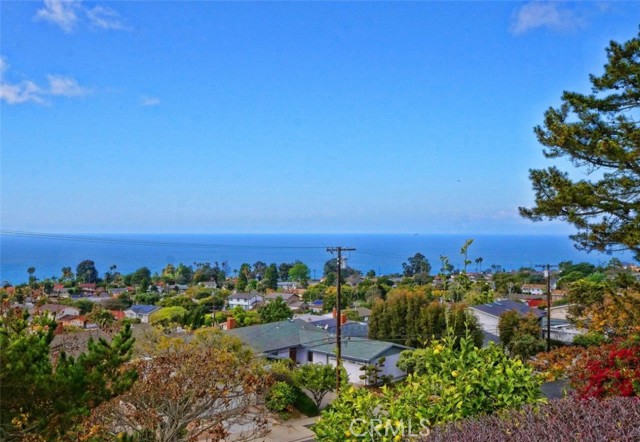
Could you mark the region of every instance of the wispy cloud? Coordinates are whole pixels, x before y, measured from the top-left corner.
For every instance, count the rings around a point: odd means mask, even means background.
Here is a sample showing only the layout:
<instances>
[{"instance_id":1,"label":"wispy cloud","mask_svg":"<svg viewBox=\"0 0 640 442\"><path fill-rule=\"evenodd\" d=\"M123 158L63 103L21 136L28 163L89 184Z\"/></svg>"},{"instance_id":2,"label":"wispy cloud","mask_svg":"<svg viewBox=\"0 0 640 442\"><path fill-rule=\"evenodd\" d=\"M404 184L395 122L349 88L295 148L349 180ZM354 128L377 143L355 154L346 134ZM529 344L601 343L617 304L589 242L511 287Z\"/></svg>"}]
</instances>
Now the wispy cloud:
<instances>
[{"instance_id":1,"label":"wispy cloud","mask_svg":"<svg viewBox=\"0 0 640 442\"><path fill-rule=\"evenodd\" d=\"M81 7L80 0L44 0L44 7L36 12L36 19L43 20L58 25L63 31L68 33L73 31L78 21L78 14Z\"/></svg>"},{"instance_id":2,"label":"wispy cloud","mask_svg":"<svg viewBox=\"0 0 640 442\"><path fill-rule=\"evenodd\" d=\"M141 96L139 100L139 104L142 106L156 106L160 104L160 99L156 97L145 96Z\"/></svg>"},{"instance_id":3,"label":"wispy cloud","mask_svg":"<svg viewBox=\"0 0 640 442\"><path fill-rule=\"evenodd\" d=\"M557 31L570 31L579 29L586 26L586 22L585 18L569 5L563 2L545 1L530 1L519 8L515 13L509 31L515 35L520 35L537 28L547 28Z\"/></svg>"},{"instance_id":4,"label":"wispy cloud","mask_svg":"<svg viewBox=\"0 0 640 442\"><path fill-rule=\"evenodd\" d=\"M49 83L48 93L51 95L70 97L77 97L84 96L90 93L90 89L79 85L75 79L71 77L59 75L51 75L47 75Z\"/></svg>"},{"instance_id":5,"label":"wispy cloud","mask_svg":"<svg viewBox=\"0 0 640 442\"><path fill-rule=\"evenodd\" d=\"M118 13L112 9L101 6L96 6L93 8L84 10L88 19L92 26L107 30L123 30L125 28Z\"/></svg>"},{"instance_id":6,"label":"wispy cloud","mask_svg":"<svg viewBox=\"0 0 640 442\"><path fill-rule=\"evenodd\" d=\"M98 5L91 8L82 6L81 0L44 0L44 7L38 10L35 17L38 20L43 20L59 26L64 32L69 33L75 30L78 24L87 21L91 27L107 30L125 30L126 28L118 12L110 8Z\"/></svg>"},{"instance_id":7,"label":"wispy cloud","mask_svg":"<svg viewBox=\"0 0 640 442\"><path fill-rule=\"evenodd\" d=\"M19 104L31 102L41 104L45 104L46 102L43 97L43 92L38 85L31 81L21 81L23 82L13 84L2 82L0 82L0 100L6 101L9 104Z\"/></svg>"},{"instance_id":8,"label":"wispy cloud","mask_svg":"<svg viewBox=\"0 0 640 442\"><path fill-rule=\"evenodd\" d=\"M60 75L47 75L48 84L46 88L40 86L32 80L24 80L17 82L5 81L5 73L8 69L9 65L3 57L0 57L0 72L3 76L0 80L0 100L12 105L25 103L48 104L47 98L52 96L75 97L80 97L92 93L90 89L82 86L72 77Z\"/></svg>"}]
</instances>

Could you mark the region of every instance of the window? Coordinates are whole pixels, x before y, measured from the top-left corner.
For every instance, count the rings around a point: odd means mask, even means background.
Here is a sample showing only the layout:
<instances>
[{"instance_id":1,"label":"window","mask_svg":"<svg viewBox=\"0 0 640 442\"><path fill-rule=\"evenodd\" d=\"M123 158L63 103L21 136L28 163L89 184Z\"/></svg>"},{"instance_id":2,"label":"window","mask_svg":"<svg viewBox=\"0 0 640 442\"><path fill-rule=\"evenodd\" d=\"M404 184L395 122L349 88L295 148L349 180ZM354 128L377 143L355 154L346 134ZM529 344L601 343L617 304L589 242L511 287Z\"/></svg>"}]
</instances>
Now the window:
<instances>
[{"instance_id":1,"label":"window","mask_svg":"<svg viewBox=\"0 0 640 442\"><path fill-rule=\"evenodd\" d=\"M307 357L307 361L309 362L313 362L313 352L309 351L308 350Z\"/></svg>"}]
</instances>

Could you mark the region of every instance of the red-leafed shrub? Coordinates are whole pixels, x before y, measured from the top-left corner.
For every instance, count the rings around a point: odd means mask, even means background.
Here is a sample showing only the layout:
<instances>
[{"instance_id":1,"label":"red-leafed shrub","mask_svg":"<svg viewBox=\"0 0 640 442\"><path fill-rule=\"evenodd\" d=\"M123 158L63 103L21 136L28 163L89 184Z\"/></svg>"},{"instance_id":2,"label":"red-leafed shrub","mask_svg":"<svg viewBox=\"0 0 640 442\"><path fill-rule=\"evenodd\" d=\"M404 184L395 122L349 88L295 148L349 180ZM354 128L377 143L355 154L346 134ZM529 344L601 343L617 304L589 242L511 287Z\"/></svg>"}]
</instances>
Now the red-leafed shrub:
<instances>
[{"instance_id":1,"label":"red-leafed shrub","mask_svg":"<svg viewBox=\"0 0 640 442\"><path fill-rule=\"evenodd\" d=\"M618 397L599 401L594 399L580 400L569 398L554 401L537 407L529 405L519 410L509 410L500 414L468 419L432 429L430 435L422 438L422 442L601 442L605 441L628 442L640 441L640 399Z\"/></svg>"},{"instance_id":2,"label":"red-leafed shrub","mask_svg":"<svg viewBox=\"0 0 640 442\"><path fill-rule=\"evenodd\" d=\"M570 371L571 384L580 398L599 398L615 396L640 396L640 344L627 341L620 341L599 347L590 347L588 351L576 360L576 364Z\"/></svg>"}]
</instances>

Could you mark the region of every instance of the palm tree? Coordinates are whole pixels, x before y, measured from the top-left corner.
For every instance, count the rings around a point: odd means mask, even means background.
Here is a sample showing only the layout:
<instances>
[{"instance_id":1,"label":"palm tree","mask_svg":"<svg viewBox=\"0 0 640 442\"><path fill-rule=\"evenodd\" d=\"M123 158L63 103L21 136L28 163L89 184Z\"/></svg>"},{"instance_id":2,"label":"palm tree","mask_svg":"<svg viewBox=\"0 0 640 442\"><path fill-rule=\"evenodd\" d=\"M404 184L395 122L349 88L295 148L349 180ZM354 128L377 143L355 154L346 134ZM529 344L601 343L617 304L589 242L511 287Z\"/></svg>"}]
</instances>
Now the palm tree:
<instances>
[{"instance_id":1,"label":"palm tree","mask_svg":"<svg viewBox=\"0 0 640 442\"><path fill-rule=\"evenodd\" d=\"M34 275L36 270L35 267L32 266L27 269L27 271L29 275L29 282L30 284L34 283L36 279Z\"/></svg>"}]
</instances>

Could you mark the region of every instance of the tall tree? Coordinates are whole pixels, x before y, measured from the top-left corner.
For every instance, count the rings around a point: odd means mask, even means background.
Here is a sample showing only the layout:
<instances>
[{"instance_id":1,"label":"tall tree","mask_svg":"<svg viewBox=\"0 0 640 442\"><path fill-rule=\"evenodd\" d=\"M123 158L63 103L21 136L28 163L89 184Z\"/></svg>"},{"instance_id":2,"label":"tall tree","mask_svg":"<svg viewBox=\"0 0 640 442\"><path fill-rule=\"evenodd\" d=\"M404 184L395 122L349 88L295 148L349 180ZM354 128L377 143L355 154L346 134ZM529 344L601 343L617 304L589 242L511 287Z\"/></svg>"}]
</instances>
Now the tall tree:
<instances>
[{"instance_id":1,"label":"tall tree","mask_svg":"<svg viewBox=\"0 0 640 442\"><path fill-rule=\"evenodd\" d=\"M72 270L71 267L63 267L61 270L63 280L66 281L73 279L74 275Z\"/></svg>"},{"instance_id":2,"label":"tall tree","mask_svg":"<svg viewBox=\"0 0 640 442\"><path fill-rule=\"evenodd\" d=\"M544 124L534 129L539 142L545 147L543 153L548 159L567 158L578 171L585 174L580 180L556 167L530 171L530 178L535 195L535 207L519 209L521 215L534 221L546 219L559 219L573 224L578 231L572 238L580 249L606 251L629 248L640 260L640 126L638 120L640 105L640 33L638 36L622 44L612 41L606 50L608 59L602 76L591 75L592 91L587 95L576 92L563 92L561 107L546 110Z\"/></svg>"},{"instance_id":3,"label":"tall tree","mask_svg":"<svg viewBox=\"0 0 640 442\"><path fill-rule=\"evenodd\" d=\"M267 323L281 321L287 319L293 318L293 313L289 306L284 301L279 295L275 300L271 301L264 305L258 307L258 314L260 318L263 323Z\"/></svg>"},{"instance_id":4,"label":"tall tree","mask_svg":"<svg viewBox=\"0 0 640 442\"><path fill-rule=\"evenodd\" d=\"M289 280L300 283L304 286L306 286L310 278L310 271L307 265L301 262L296 262L289 270L288 274Z\"/></svg>"},{"instance_id":5,"label":"tall tree","mask_svg":"<svg viewBox=\"0 0 640 442\"><path fill-rule=\"evenodd\" d=\"M266 288L273 290L277 290L278 286L278 282L279 276L278 269L275 263L273 263L266 269L265 274L264 281Z\"/></svg>"},{"instance_id":6,"label":"tall tree","mask_svg":"<svg viewBox=\"0 0 640 442\"><path fill-rule=\"evenodd\" d=\"M89 283L93 283L97 282L98 276L98 272L95 266L95 263L91 260L84 260L77 265L76 270L76 274L78 281Z\"/></svg>"},{"instance_id":7,"label":"tall tree","mask_svg":"<svg viewBox=\"0 0 640 442\"><path fill-rule=\"evenodd\" d=\"M32 266L27 269L28 275L29 273L29 283L31 284L35 282L36 281L35 274L36 268Z\"/></svg>"},{"instance_id":8,"label":"tall tree","mask_svg":"<svg viewBox=\"0 0 640 442\"><path fill-rule=\"evenodd\" d=\"M238 291L244 291L247 287L249 279L251 276L251 269L249 263L243 263L240 268L238 275L238 278L236 287Z\"/></svg>"},{"instance_id":9,"label":"tall tree","mask_svg":"<svg viewBox=\"0 0 640 442\"><path fill-rule=\"evenodd\" d=\"M431 266L429 262L424 255L420 253L416 253L413 257L409 257L406 263L403 263L402 265L404 276L412 277L418 274L429 274L431 270Z\"/></svg>"}]
</instances>

